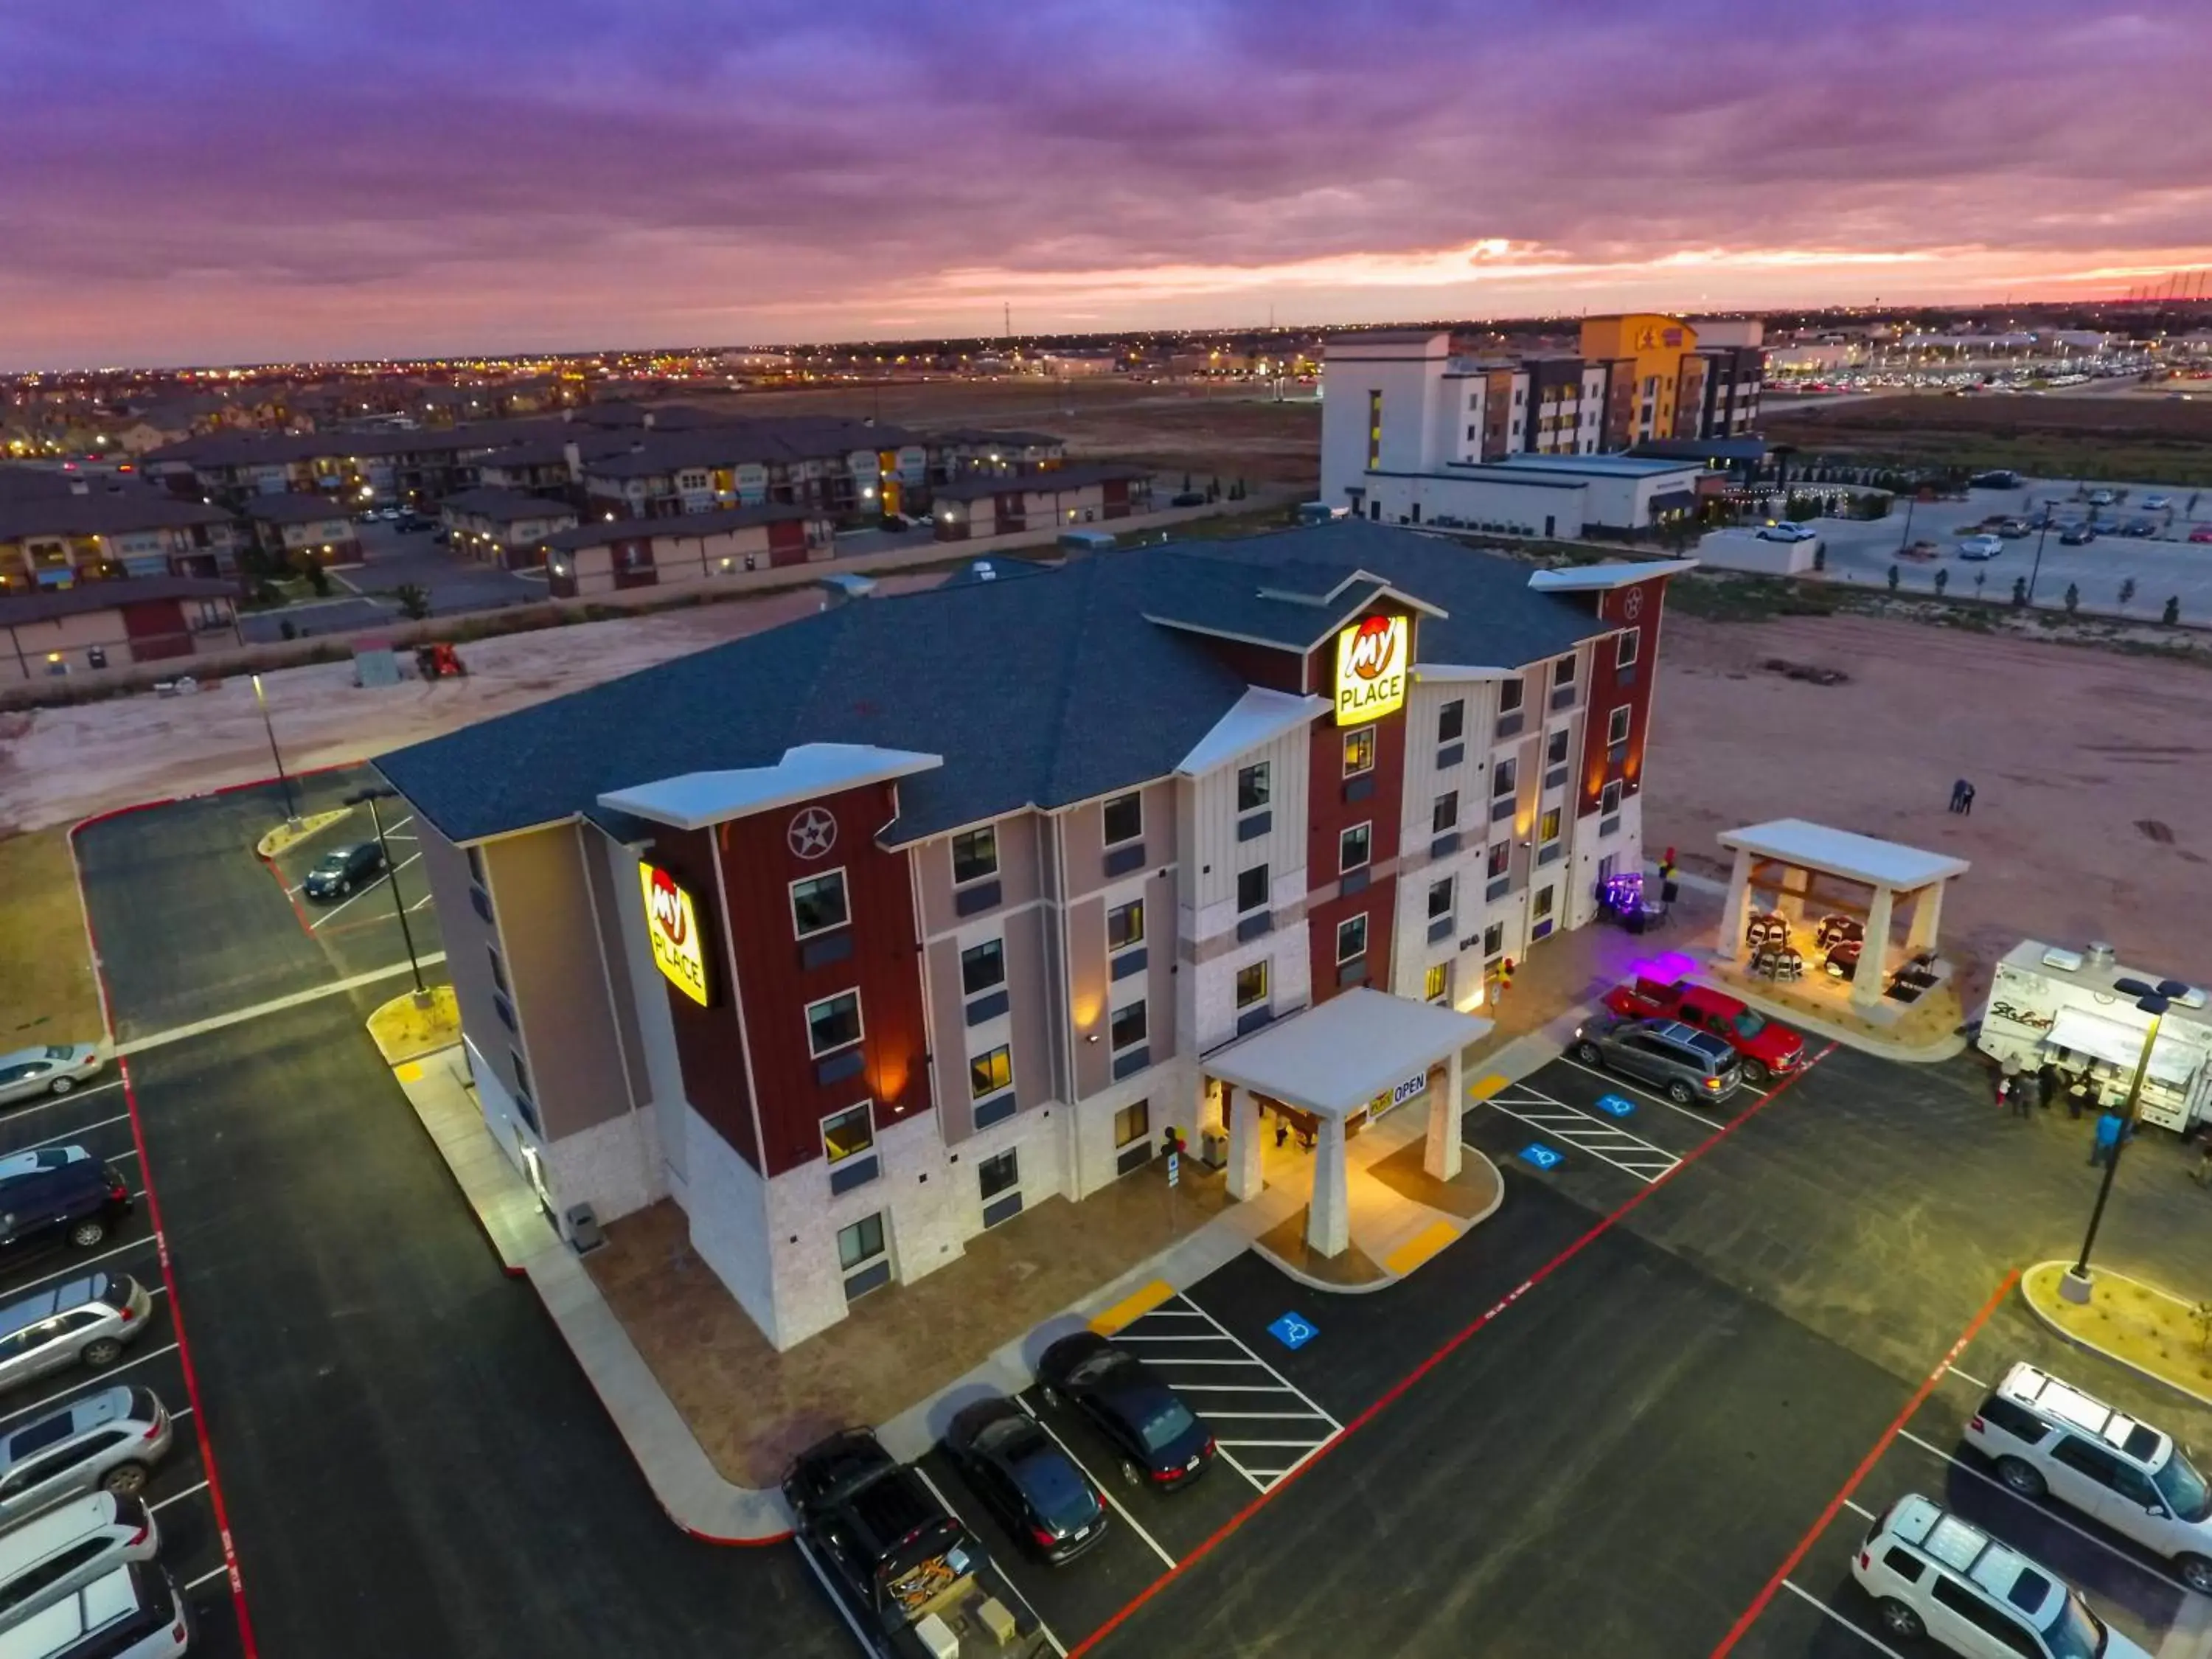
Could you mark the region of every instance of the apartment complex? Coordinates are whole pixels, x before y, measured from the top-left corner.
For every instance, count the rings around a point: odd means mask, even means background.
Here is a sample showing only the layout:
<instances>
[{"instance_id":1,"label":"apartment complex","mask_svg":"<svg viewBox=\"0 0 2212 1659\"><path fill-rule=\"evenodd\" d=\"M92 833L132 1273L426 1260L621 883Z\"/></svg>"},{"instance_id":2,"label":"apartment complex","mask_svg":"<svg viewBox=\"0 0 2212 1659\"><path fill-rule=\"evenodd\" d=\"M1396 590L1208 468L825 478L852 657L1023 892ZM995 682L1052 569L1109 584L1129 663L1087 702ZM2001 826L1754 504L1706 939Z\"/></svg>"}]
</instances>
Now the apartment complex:
<instances>
[{"instance_id":1,"label":"apartment complex","mask_svg":"<svg viewBox=\"0 0 2212 1659\"><path fill-rule=\"evenodd\" d=\"M155 574L119 581L98 581L29 591L0 590L0 684L55 678L191 655L203 648L219 648L240 642L234 620L238 586L230 580Z\"/></svg>"},{"instance_id":2,"label":"apartment complex","mask_svg":"<svg viewBox=\"0 0 2212 1659\"><path fill-rule=\"evenodd\" d=\"M0 493L0 593L68 587L78 583L137 577L216 578L234 573L238 538L230 514L202 503L183 501L137 483L108 484L56 473L9 473Z\"/></svg>"},{"instance_id":3,"label":"apartment complex","mask_svg":"<svg viewBox=\"0 0 2212 1659\"><path fill-rule=\"evenodd\" d=\"M1469 1010L1502 962L1591 918L1603 878L1639 866L1645 737L1665 586L1679 562L1540 572L1402 529L1342 521L1225 544L1164 544L1052 568L975 566L936 590L855 602L383 757L377 765L415 807L486 1122L562 1225L580 1202L609 1219L666 1196L684 1208L695 1248L776 1346L804 1341L881 1284L916 1279L962 1254L967 1240L1050 1195L1079 1199L1142 1167L1170 1125L1197 1138L1223 1117L1207 1056L1358 985Z\"/></svg>"}]
</instances>

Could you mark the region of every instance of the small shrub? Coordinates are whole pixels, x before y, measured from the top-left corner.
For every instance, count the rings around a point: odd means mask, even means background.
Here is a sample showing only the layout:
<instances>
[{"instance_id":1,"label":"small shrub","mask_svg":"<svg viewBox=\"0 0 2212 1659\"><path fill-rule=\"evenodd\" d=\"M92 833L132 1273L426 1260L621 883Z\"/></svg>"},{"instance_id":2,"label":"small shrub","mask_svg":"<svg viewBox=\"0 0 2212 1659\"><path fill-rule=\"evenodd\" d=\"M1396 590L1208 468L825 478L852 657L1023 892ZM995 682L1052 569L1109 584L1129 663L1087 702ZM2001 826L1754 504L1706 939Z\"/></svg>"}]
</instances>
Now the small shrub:
<instances>
[{"instance_id":1,"label":"small shrub","mask_svg":"<svg viewBox=\"0 0 2212 1659\"><path fill-rule=\"evenodd\" d=\"M2080 602L2080 594L2078 584L2069 583L2064 592L2063 600L2064 609L2070 617L2078 611Z\"/></svg>"},{"instance_id":2,"label":"small shrub","mask_svg":"<svg viewBox=\"0 0 2212 1659\"><path fill-rule=\"evenodd\" d=\"M1893 593L1898 591L1901 580L1901 568L1893 562L1888 568L1887 578L1887 586Z\"/></svg>"},{"instance_id":3,"label":"small shrub","mask_svg":"<svg viewBox=\"0 0 2212 1659\"><path fill-rule=\"evenodd\" d=\"M2179 619L2179 606L2178 596L2172 596L2165 602L2160 620L2167 626L2178 625Z\"/></svg>"},{"instance_id":4,"label":"small shrub","mask_svg":"<svg viewBox=\"0 0 2212 1659\"><path fill-rule=\"evenodd\" d=\"M2025 608L2028 602L2027 580L2023 577L2015 578L2013 586L2011 603L2014 608Z\"/></svg>"},{"instance_id":5,"label":"small shrub","mask_svg":"<svg viewBox=\"0 0 2212 1659\"><path fill-rule=\"evenodd\" d=\"M1948 568L1939 568L1935 574L1934 583L1936 592L1940 596L1947 591L1949 581L1950 573Z\"/></svg>"}]
</instances>

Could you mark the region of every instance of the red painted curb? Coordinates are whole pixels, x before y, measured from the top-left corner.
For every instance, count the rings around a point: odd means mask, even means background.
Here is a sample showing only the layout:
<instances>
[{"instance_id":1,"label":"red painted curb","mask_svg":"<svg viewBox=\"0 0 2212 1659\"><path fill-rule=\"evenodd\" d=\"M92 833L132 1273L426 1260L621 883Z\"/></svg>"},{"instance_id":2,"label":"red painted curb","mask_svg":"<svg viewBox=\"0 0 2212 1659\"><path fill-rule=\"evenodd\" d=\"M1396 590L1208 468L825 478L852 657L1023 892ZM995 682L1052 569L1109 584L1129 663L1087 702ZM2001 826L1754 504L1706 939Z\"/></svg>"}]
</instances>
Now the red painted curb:
<instances>
[{"instance_id":1,"label":"red painted curb","mask_svg":"<svg viewBox=\"0 0 2212 1659\"><path fill-rule=\"evenodd\" d=\"M1343 1426L1341 1431L1267 1491L1255 1497L1168 1571L1160 1576L1087 1637L1068 1650L1067 1659L1081 1659L1156 1595L1218 1547L1268 1504L1369 1424L1446 1358L1692 1164L1746 1124L1812 1068L1810 1063L1777 1085L1752 1108L1719 1128L1686 1155L1668 1173L1640 1190L1533 1272L1513 1290L1459 1330ZM1838 1046L1832 1042L1811 1064L1826 1058Z\"/></svg>"},{"instance_id":2,"label":"red painted curb","mask_svg":"<svg viewBox=\"0 0 2212 1659\"><path fill-rule=\"evenodd\" d=\"M148 1152L140 1111L127 1060L118 1055L116 1063L123 1084L148 1206L185 1383L233 1599L242 1651L246 1659L258 1659L258 1650L212 1445L188 1343L180 1297L161 1220L152 1164ZM83 888L82 868L76 860L75 836L84 823L72 827L69 836L84 922L93 947L94 975L100 993L104 1024L112 1032L112 1011L105 975L100 969L96 935ZM115 816L158 803L146 803L100 816Z\"/></svg>"},{"instance_id":3,"label":"red painted curb","mask_svg":"<svg viewBox=\"0 0 2212 1659\"><path fill-rule=\"evenodd\" d=\"M1972 1340L2021 1277L2019 1269L2010 1271L1945 1354L1917 1388L1902 1409L1714 1650L1710 1659L1726 1659L1770 1603L1773 1596L1923 1403L1955 1359Z\"/></svg>"}]
</instances>

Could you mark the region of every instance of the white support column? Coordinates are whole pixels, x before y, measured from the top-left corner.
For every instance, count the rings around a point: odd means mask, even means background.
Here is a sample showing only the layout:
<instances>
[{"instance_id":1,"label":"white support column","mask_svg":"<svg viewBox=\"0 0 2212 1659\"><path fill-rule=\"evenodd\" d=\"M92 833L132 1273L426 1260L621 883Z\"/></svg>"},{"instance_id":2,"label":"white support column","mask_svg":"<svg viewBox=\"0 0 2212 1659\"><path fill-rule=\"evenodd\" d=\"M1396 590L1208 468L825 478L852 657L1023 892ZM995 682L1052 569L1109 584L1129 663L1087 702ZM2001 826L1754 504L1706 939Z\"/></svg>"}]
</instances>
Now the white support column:
<instances>
[{"instance_id":1,"label":"white support column","mask_svg":"<svg viewBox=\"0 0 2212 1659\"><path fill-rule=\"evenodd\" d=\"M1939 939L1942 901L1947 882L1938 881L1919 890L1913 898L1911 917L1908 938L1908 949L1913 952L1935 951Z\"/></svg>"},{"instance_id":2,"label":"white support column","mask_svg":"<svg viewBox=\"0 0 2212 1659\"><path fill-rule=\"evenodd\" d=\"M1725 961L1740 963L1747 958L1746 933L1747 924L1753 855L1746 849L1736 850L1720 925L1716 956Z\"/></svg>"},{"instance_id":3,"label":"white support column","mask_svg":"<svg viewBox=\"0 0 2212 1659\"><path fill-rule=\"evenodd\" d=\"M1463 1107L1461 1052L1455 1048L1444 1066L1443 1078L1431 1079L1429 1119L1424 1157L1424 1170L1434 1179L1450 1181L1460 1174L1462 1165L1461 1118Z\"/></svg>"},{"instance_id":4,"label":"white support column","mask_svg":"<svg viewBox=\"0 0 2212 1659\"><path fill-rule=\"evenodd\" d=\"M1242 1201L1259 1196L1264 1186L1259 1106L1250 1090L1223 1082L1229 1136L1227 1186L1231 1197Z\"/></svg>"},{"instance_id":5,"label":"white support column","mask_svg":"<svg viewBox=\"0 0 2212 1659\"><path fill-rule=\"evenodd\" d=\"M1889 937L1893 921L1893 893L1887 886L1874 887L1860 958L1852 983L1850 1000L1856 1006L1872 1006L1880 1001L1887 981Z\"/></svg>"},{"instance_id":6,"label":"white support column","mask_svg":"<svg viewBox=\"0 0 2212 1659\"><path fill-rule=\"evenodd\" d=\"M1319 1255L1334 1257L1349 1248L1346 1145L1342 1118L1336 1116L1322 1116L1320 1123L1306 1238L1309 1247Z\"/></svg>"}]
</instances>

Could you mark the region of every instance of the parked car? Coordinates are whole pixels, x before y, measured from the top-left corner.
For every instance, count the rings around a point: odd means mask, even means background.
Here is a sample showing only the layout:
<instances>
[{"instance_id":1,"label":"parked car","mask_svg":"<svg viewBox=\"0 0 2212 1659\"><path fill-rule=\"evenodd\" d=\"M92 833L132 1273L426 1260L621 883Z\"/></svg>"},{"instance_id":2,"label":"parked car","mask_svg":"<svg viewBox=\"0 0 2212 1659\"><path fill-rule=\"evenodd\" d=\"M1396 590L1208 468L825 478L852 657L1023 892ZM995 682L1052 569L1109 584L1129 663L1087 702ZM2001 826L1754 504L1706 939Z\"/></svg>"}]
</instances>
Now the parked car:
<instances>
[{"instance_id":1,"label":"parked car","mask_svg":"<svg viewBox=\"0 0 2212 1659\"><path fill-rule=\"evenodd\" d=\"M1050 1565L1063 1565L1097 1543L1107 1530L1107 1512L1098 1492L1070 1456L1026 1411L1011 1399L998 1396L963 1407L953 1416L944 1437L947 1453L971 1486L1022 1547Z\"/></svg>"},{"instance_id":2,"label":"parked car","mask_svg":"<svg viewBox=\"0 0 2212 1659\"><path fill-rule=\"evenodd\" d=\"M1169 505L1174 507L1185 507L1206 505L1206 498L1202 492L1192 490L1178 492L1170 498Z\"/></svg>"},{"instance_id":3,"label":"parked car","mask_svg":"<svg viewBox=\"0 0 2212 1659\"><path fill-rule=\"evenodd\" d=\"M1741 1084L1741 1069L1732 1048L1720 1038L1676 1020L1634 1018L1613 1015L1597 1018L1577 1028L1570 1052L1583 1065L1615 1071L1654 1085L1681 1107L1698 1102L1717 1105L1729 1098Z\"/></svg>"},{"instance_id":4,"label":"parked car","mask_svg":"<svg viewBox=\"0 0 2212 1659\"><path fill-rule=\"evenodd\" d=\"M325 902L346 896L381 871L384 860L382 851L376 842L365 842L338 848L327 854L307 872L301 890L309 899Z\"/></svg>"},{"instance_id":5,"label":"parked car","mask_svg":"<svg viewBox=\"0 0 2212 1659\"><path fill-rule=\"evenodd\" d=\"M1967 538L1958 544L1958 552L1961 559L1972 562L1990 561L2003 552L2003 543L1996 535L1986 534Z\"/></svg>"},{"instance_id":6,"label":"parked car","mask_svg":"<svg viewBox=\"0 0 2212 1659\"><path fill-rule=\"evenodd\" d=\"M1881 1624L1893 1639L1911 1643L1925 1637L1970 1659L2150 1659L2143 1650L2097 1618L2077 1593L2047 1570L1919 1494L1907 1494L1875 1522L1851 1560L1852 1575L1876 1601Z\"/></svg>"},{"instance_id":7,"label":"parked car","mask_svg":"<svg viewBox=\"0 0 2212 1659\"><path fill-rule=\"evenodd\" d=\"M2147 510L2155 512L2170 510L2173 504L2171 497L2162 494L2151 494L2143 497L2139 504Z\"/></svg>"},{"instance_id":8,"label":"parked car","mask_svg":"<svg viewBox=\"0 0 2212 1659\"><path fill-rule=\"evenodd\" d=\"M63 1095L103 1070L105 1060L96 1043L50 1044L0 1055L0 1103L33 1098L45 1094Z\"/></svg>"},{"instance_id":9,"label":"parked car","mask_svg":"<svg viewBox=\"0 0 2212 1659\"><path fill-rule=\"evenodd\" d=\"M1792 544L1818 539L1818 532L1808 526L1792 522L1769 522L1756 532L1759 539L1774 542Z\"/></svg>"},{"instance_id":10,"label":"parked car","mask_svg":"<svg viewBox=\"0 0 2212 1659\"><path fill-rule=\"evenodd\" d=\"M1177 1490L1198 1478L1214 1461L1217 1443L1204 1421L1132 1352L1087 1330L1058 1340L1045 1351L1036 1371L1048 1401L1063 1401L1075 1409L1113 1448L1129 1485L1149 1483L1158 1491Z\"/></svg>"},{"instance_id":11,"label":"parked car","mask_svg":"<svg viewBox=\"0 0 2212 1659\"><path fill-rule=\"evenodd\" d=\"M2115 505L2120 497L2116 492L2108 489L2098 489L2088 493L2086 499L2092 507L2102 507Z\"/></svg>"},{"instance_id":12,"label":"parked car","mask_svg":"<svg viewBox=\"0 0 2212 1659\"><path fill-rule=\"evenodd\" d=\"M2097 530L2092 526L2077 522L2065 524L2062 528L2059 539L2062 545L2071 546L2087 545L2097 538Z\"/></svg>"},{"instance_id":13,"label":"parked car","mask_svg":"<svg viewBox=\"0 0 2212 1659\"><path fill-rule=\"evenodd\" d=\"M2017 517L2007 517L1997 521L1994 526L1994 533L2005 540L2026 538L2031 532L2031 527L2027 519Z\"/></svg>"},{"instance_id":14,"label":"parked car","mask_svg":"<svg viewBox=\"0 0 2212 1659\"><path fill-rule=\"evenodd\" d=\"M35 1289L0 1306L0 1389L15 1386L80 1362L100 1370L116 1363L149 1323L152 1304L149 1291L129 1274L100 1271Z\"/></svg>"},{"instance_id":15,"label":"parked car","mask_svg":"<svg viewBox=\"0 0 2212 1659\"><path fill-rule=\"evenodd\" d=\"M1969 487L1978 489L2011 489L2018 487L2021 482L2019 475L2014 471L2008 470L1993 470L1972 475L1968 480Z\"/></svg>"},{"instance_id":16,"label":"parked car","mask_svg":"<svg viewBox=\"0 0 2212 1659\"><path fill-rule=\"evenodd\" d=\"M33 1613L126 1565L153 1561L160 1547L159 1529L152 1513L139 1497L97 1492L67 1503L0 1534L0 1632L14 1628Z\"/></svg>"},{"instance_id":17,"label":"parked car","mask_svg":"<svg viewBox=\"0 0 2212 1659\"><path fill-rule=\"evenodd\" d=\"M81 1146L45 1147L0 1159L0 1253L13 1255L29 1245L60 1237L72 1248L88 1250L100 1244L136 1206L130 1186L112 1166L94 1158Z\"/></svg>"},{"instance_id":18,"label":"parked car","mask_svg":"<svg viewBox=\"0 0 2212 1659\"><path fill-rule=\"evenodd\" d=\"M2212 1489L2168 1433L2136 1419L2024 1361L2013 1365L1968 1423L1964 1438L1990 1460L2005 1486L2031 1500L2050 1495L2167 1558L2185 1583L2200 1594L2212 1594Z\"/></svg>"},{"instance_id":19,"label":"parked car","mask_svg":"<svg viewBox=\"0 0 2212 1659\"><path fill-rule=\"evenodd\" d=\"M2188 538L2189 543L2200 544L2212 543L2212 525L2199 525L2191 529Z\"/></svg>"},{"instance_id":20,"label":"parked car","mask_svg":"<svg viewBox=\"0 0 2212 1659\"><path fill-rule=\"evenodd\" d=\"M1683 982L1672 984L1641 976L1632 983L1617 987L1604 998L1607 1009L1628 1018L1673 1019L1711 1033L1734 1049L1746 1081L1757 1087L1772 1075L1788 1075L1804 1063L1804 1042L1798 1033L1771 1021L1737 999L1708 987Z\"/></svg>"},{"instance_id":21,"label":"parked car","mask_svg":"<svg viewBox=\"0 0 2212 1659\"><path fill-rule=\"evenodd\" d=\"M156 1565L125 1565L36 1613L0 1639L0 1659L177 1659L190 1649L191 1626L188 1607L173 1581Z\"/></svg>"},{"instance_id":22,"label":"parked car","mask_svg":"<svg viewBox=\"0 0 2212 1659\"><path fill-rule=\"evenodd\" d=\"M126 1495L138 1494L172 1445L174 1430L167 1413L152 1390L117 1384L80 1395L0 1437L0 1528L7 1528L58 1503L96 1490Z\"/></svg>"}]
</instances>

